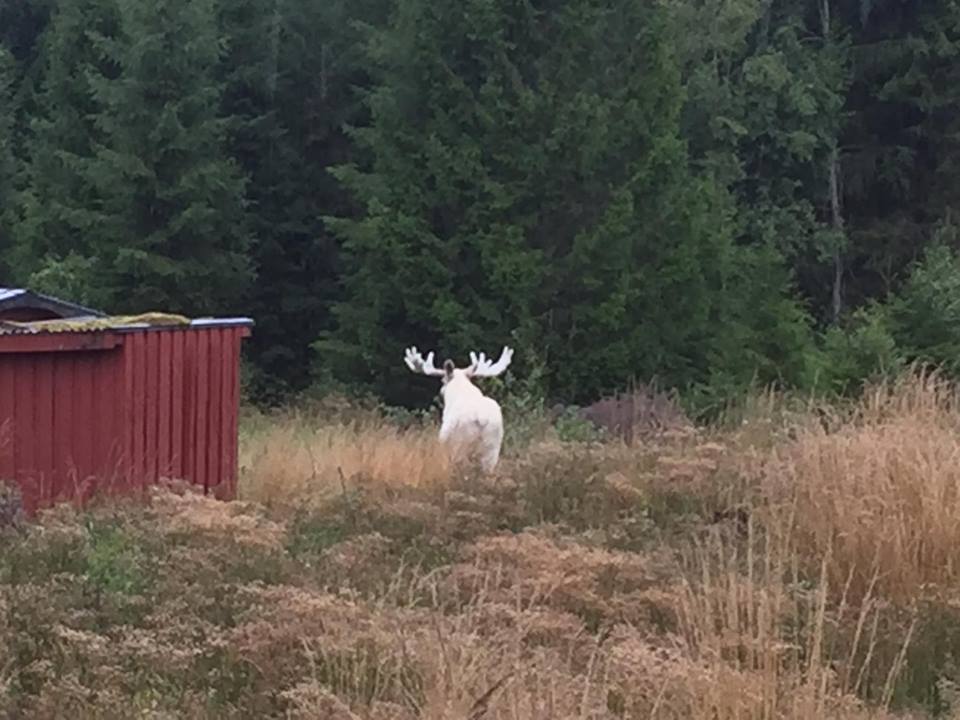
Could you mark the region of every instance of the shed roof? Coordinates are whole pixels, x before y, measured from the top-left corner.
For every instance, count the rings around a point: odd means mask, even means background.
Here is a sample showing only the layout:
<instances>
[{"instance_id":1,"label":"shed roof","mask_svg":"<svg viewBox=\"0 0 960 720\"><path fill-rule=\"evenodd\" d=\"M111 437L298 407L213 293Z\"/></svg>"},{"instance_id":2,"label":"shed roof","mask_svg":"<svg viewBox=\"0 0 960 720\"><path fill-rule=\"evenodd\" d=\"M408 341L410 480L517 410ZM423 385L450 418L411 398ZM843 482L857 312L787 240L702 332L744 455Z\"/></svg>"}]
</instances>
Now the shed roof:
<instances>
[{"instance_id":1,"label":"shed roof","mask_svg":"<svg viewBox=\"0 0 960 720\"><path fill-rule=\"evenodd\" d=\"M37 307L46 309L63 316L77 316L103 317L104 313L79 304L66 301L48 295L23 288L14 288L0 287L0 310L22 307Z\"/></svg>"},{"instance_id":2,"label":"shed roof","mask_svg":"<svg viewBox=\"0 0 960 720\"><path fill-rule=\"evenodd\" d=\"M217 318L212 317L191 319L183 316L160 313L146 313L141 315L127 316L105 316L101 314L60 319L24 322L6 321L0 320L0 335L27 335L104 332L130 332L191 327L249 327L254 324L252 319L245 317Z\"/></svg>"}]
</instances>

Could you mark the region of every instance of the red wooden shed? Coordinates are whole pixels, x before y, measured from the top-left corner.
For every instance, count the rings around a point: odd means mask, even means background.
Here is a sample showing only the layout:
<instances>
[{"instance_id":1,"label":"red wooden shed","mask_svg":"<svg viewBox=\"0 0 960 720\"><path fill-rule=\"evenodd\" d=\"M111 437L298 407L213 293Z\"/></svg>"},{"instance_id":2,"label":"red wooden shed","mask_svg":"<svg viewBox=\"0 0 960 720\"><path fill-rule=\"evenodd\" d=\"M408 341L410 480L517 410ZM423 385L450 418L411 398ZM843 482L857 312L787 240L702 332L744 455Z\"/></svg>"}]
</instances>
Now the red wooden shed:
<instances>
[{"instance_id":1,"label":"red wooden shed","mask_svg":"<svg viewBox=\"0 0 960 720\"><path fill-rule=\"evenodd\" d=\"M84 500L96 492L131 493L164 478L187 480L219 498L231 499L236 493L240 385L239 366L242 339L250 335L251 319L233 318L167 320L92 317L16 323L0 320L0 480L13 481L21 490L27 514L62 500Z\"/></svg>"}]
</instances>

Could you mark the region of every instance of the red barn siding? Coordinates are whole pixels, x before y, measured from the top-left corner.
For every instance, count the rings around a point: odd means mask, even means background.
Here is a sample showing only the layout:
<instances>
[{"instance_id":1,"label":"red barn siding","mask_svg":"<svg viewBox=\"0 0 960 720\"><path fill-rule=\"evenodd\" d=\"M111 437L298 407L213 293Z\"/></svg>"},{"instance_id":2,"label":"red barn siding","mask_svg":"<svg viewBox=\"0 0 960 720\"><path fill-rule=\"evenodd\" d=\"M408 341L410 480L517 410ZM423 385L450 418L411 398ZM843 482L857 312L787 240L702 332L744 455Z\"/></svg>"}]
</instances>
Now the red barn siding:
<instances>
[{"instance_id":1,"label":"red barn siding","mask_svg":"<svg viewBox=\"0 0 960 720\"><path fill-rule=\"evenodd\" d=\"M116 474L114 466L120 454L113 452L119 420L115 414L122 408L110 402L122 356L115 350L101 352L81 351L73 352L21 353L0 355L0 386L3 390L4 403L0 407L0 422L9 428L9 443L2 451L3 478L14 478L20 486L28 509L66 497L87 497L91 490L91 477L111 482Z\"/></svg>"},{"instance_id":2,"label":"red barn siding","mask_svg":"<svg viewBox=\"0 0 960 720\"><path fill-rule=\"evenodd\" d=\"M133 492L164 478L182 478L221 498L235 497L237 464L237 424L239 409L239 364L242 339L250 334L243 325L100 332L0 336L0 479L13 479L21 488L28 512L64 499L87 499L93 492Z\"/></svg>"}]
</instances>

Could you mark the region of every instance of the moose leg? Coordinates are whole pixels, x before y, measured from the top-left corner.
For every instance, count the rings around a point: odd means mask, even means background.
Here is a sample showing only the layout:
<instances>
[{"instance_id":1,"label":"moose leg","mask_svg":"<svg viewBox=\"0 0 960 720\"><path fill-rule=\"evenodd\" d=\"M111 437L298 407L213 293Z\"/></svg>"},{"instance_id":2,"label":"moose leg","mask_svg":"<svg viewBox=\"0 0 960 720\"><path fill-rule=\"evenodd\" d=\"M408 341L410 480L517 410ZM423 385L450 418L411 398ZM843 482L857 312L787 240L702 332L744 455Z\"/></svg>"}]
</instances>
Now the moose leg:
<instances>
[{"instance_id":1,"label":"moose leg","mask_svg":"<svg viewBox=\"0 0 960 720\"><path fill-rule=\"evenodd\" d=\"M503 428L501 424L490 423L484 426L481 431L481 455L480 460L482 468L486 473L492 472L498 463L503 437Z\"/></svg>"}]
</instances>

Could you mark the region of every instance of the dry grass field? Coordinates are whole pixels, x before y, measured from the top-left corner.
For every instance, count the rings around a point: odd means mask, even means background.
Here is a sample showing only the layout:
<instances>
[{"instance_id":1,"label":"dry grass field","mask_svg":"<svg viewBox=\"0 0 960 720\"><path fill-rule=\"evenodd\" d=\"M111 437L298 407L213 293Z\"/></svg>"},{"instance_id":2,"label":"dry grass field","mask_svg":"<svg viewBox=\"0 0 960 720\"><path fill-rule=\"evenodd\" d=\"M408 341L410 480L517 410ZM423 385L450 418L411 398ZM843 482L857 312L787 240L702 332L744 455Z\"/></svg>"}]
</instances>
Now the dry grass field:
<instances>
[{"instance_id":1,"label":"dry grass field","mask_svg":"<svg viewBox=\"0 0 960 720\"><path fill-rule=\"evenodd\" d=\"M711 427L650 432L632 442L563 439L542 424L511 445L493 478L449 465L430 422L399 424L373 411L329 410L243 418L241 500L229 503L205 499L175 484L154 490L147 503L108 501L80 512L64 505L0 533L0 718L312 718L336 720L591 720L625 718L684 720L785 720L959 717L960 645L960 392L931 376L913 376L868 390L856 404L826 407L761 394Z\"/></svg>"}]
</instances>

